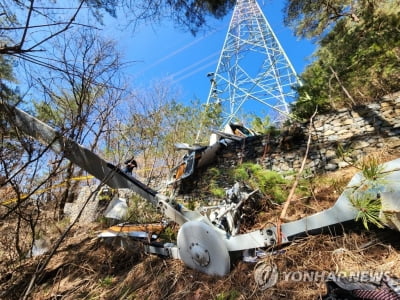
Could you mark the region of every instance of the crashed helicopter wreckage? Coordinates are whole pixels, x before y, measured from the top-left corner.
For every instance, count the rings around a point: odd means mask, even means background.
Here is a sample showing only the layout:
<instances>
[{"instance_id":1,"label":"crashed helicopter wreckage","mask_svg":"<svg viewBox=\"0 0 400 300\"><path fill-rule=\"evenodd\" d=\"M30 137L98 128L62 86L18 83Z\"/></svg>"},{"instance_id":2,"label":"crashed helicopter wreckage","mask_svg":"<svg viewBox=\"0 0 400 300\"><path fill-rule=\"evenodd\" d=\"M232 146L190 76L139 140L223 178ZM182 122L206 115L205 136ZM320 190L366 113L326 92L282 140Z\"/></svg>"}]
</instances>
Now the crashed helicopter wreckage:
<instances>
[{"instance_id":1,"label":"crashed helicopter wreckage","mask_svg":"<svg viewBox=\"0 0 400 300\"><path fill-rule=\"evenodd\" d=\"M204 273L212 275L225 276L230 270L231 263L230 254L240 252L245 256L249 252L255 252L268 249L279 241L283 244L288 243L298 236L311 233L358 218L361 212L354 204L361 199L379 199L381 203L382 223L400 231L400 158L380 165L378 174L371 179L359 172L353 177L334 205L330 208L298 220L282 224L279 229L273 225L246 233L240 234L238 228L240 224L240 218L235 217L241 205L249 195L239 195L239 200L234 201L201 210L189 210L173 199L150 188L138 180L126 174L117 167L107 162L92 152L72 140L62 136L52 128L34 117L14 107L0 103L0 109L4 111L10 122L27 134L53 149L56 153L61 153L72 162L76 164L112 188L126 188L130 189L149 202L156 206L163 215L170 221L177 223L180 227L177 238L177 245L171 244L148 244L147 250L152 253L180 259L189 267ZM108 235L115 236L119 227L107 231ZM223 225L221 220L228 216L231 220Z\"/></svg>"},{"instance_id":2,"label":"crashed helicopter wreckage","mask_svg":"<svg viewBox=\"0 0 400 300\"><path fill-rule=\"evenodd\" d=\"M234 141L241 141L248 137L257 135L256 133L240 124L229 123L225 127L223 131L214 130L212 134L211 134L209 146L205 146L195 145L191 146L185 143L179 143L174 146L179 150L187 150L188 152L179 164L170 171L170 178L168 184L176 183L194 174L195 170L206 166L212 163L217 156L217 153L222 146L227 146Z\"/></svg>"}]
</instances>

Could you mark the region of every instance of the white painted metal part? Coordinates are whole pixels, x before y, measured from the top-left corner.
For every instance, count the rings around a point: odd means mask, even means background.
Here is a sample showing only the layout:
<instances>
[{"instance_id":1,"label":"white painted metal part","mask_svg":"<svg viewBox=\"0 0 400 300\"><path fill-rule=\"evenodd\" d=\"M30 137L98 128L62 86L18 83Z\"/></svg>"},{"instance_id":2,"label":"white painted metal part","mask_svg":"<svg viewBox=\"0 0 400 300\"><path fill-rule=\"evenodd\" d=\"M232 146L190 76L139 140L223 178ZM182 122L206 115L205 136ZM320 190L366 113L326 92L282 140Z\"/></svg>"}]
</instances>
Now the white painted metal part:
<instances>
[{"instance_id":1,"label":"white painted metal part","mask_svg":"<svg viewBox=\"0 0 400 300\"><path fill-rule=\"evenodd\" d=\"M187 266L206 274L224 276L230 271L230 261L229 252L251 249L265 248L275 244L277 240L277 228L273 226L243 234L232 235L212 225L210 220L199 212L188 210L168 197L157 192L136 179L122 172L119 168L108 163L92 152L70 139L66 138L49 126L24 112L0 102L0 110L7 112L10 119L18 128L47 145L51 145L54 151L63 153L67 158L99 179L109 186L115 188L129 188L157 207L166 218L181 225L178 235L178 254L172 251L174 247L165 247L164 252L173 257L180 257ZM351 180L345 191L331 208L293 222L281 225L282 243L288 242L299 234L309 233L314 230L352 220L357 216L358 212L352 205L349 199L349 193L360 193L364 191L363 187L368 180L358 173ZM370 191L377 197L382 197L385 211L398 213L400 189L400 158L384 164L378 181L371 183ZM397 224L399 217L390 221L395 224L388 224L398 228Z\"/></svg>"},{"instance_id":2,"label":"white painted metal part","mask_svg":"<svg viewBox=\"0 0 400 300\"><path fill-rule=\"evenodd\" d=\"M177 244L180 258L182 259L186 266L204 273L211 275L223 276L229 273L230 269L230 258L228 250L222 237L211 226L199 221L190 221L182 225L178 233Z\"/></svg>"},{"instance_id":3,"label":"white painted metal part","mask_svg":"<svg viewBox=\"0 0 400 300\"><path fill-rule=\"evenodd\" d=\"M104 216L107 218L122 220L127 217L128 211L128 206L126 202L126 199L122 198L114 197L112 201L109 204L105 212L104 211Z\"/></svg>"}]
</instances>

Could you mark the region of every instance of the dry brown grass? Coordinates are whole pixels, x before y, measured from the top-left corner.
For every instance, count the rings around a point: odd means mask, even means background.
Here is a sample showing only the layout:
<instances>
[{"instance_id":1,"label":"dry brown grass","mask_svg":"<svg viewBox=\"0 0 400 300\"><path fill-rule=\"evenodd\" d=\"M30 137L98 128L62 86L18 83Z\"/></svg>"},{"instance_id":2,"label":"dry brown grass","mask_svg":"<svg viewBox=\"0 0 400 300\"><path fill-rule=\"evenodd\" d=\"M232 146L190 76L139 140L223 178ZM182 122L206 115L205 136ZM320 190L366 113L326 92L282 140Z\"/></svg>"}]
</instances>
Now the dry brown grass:
<instances>
[{"instance_id":1,"label":"dry brown grass","mask_svg":"<svg viewBox=\"0 0 400 300\"><path fill-rule=\"evenodd\" d=\"M362 227L346 228L344 233L309 236L292 243L265 258L265 263L275 263L281 274L280 279L275 286L266 290L261 290L254 279L254 265L235 260L230 274L224 277L216 277L208 276L185 267L181 261L161 258L143 254L142 244L134 242L130 244L130 251L120 247L120 240L110 244L103 243L95 238L99 225L92 225L88 227L76 227L51 260L43 275L31 294L31 299L205 299L318 299L327 292L324 281L306 282L286 281L282 279L285 273L301 271L310 272L314 271L335 272L380 271L389 272L392 276L400 277L400 233L388 230L378 230L364 231ZM348 168L318 178L318 184L313 185L313 193L308 197L296 197L289 208L288 216L293 219L303 217L332 206L340 194L341 190L358 170L354 168ZM0 299L19 299L35 271L40 257L28 259L0 274ZM276 220L280 213L280 206L265 206L265 211L259 214L253 227L245 230L253 230ZM392 159L389 153L385 161Z\"/></svg>"},{"instance_id":2,"label":"dry brown grass","mask_svg":"<svg viewBox=\"0 0 400 300\"><path fill-rule=\"evenodd\" d=\"M224 277L212 277L186 268L181 261L161 258L151 255L144 255L140 244L132 244L131 252L120 248L117 243L111 244L102 243L94 238L89 238L84 232L80 227L61 248L54 257L32 293L32 299L53 299L57 297L64 299L268 299L317 299L326 293L324 282L300 282L283 280L285 272L312 271L338 272L383 271L400 278L400 233L384 230L367 232L363 231L349 232L336 236L328 234L309 236L294 242L276 253L267 257L264 262L276 264L281 274L278 283L273 287L263 291L259 289L254 278L254 264L245 263L240 261L234 263L231 273ZM38 257L27 261L12 272L12 277L7 279L2 273L1 280L1 299L18 299L36 268Z\"/></svg>"}]
</instances>

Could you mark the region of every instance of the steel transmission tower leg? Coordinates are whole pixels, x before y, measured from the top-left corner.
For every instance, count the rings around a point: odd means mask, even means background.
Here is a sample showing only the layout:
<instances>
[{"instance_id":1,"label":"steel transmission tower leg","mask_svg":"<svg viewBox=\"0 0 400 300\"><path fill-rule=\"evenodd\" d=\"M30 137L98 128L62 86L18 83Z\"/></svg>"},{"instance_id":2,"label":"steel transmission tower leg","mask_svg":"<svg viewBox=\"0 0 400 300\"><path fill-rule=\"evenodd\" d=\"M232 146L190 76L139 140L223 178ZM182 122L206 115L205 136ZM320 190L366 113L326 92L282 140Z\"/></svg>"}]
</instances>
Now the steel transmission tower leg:
<instances>
[{"instance_id":1,"label":"steel transmission tower leg","mask_svg":"<svg viewBox=\"0 0 400 300\"><path fill-rule=\"evenodd\" d=\"M230 122L240 119L249 114L255 114L262 117L268 115L272 123L280 123L285 120L289 112L288 103L294 100L295 92L292 87L299 84L298 78L294 69L256 0L238 0L233 13L215 73L209 74L211 86L207 102L207 107L220 107L224 122L223 126Z\"/></svg>"}]
</instances>

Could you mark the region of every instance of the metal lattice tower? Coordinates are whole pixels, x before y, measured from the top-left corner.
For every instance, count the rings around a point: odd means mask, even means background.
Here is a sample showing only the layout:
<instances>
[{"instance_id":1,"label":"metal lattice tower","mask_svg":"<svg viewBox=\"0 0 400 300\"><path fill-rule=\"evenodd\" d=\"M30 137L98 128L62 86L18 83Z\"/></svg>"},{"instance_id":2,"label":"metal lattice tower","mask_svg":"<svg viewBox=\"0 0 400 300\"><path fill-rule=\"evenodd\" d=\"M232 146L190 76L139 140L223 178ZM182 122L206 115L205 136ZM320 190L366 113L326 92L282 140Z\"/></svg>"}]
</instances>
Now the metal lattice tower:
<instances>
[{"instance_id":1,"label":"metal lattice tower","mask_svg":"<svg viewBox=\"0 0 400 300\"><path fill-rule=\"evenodd\" d=\"M210 73L211 87L206 105L221 105L222 112L225 125L243 114L255 113L257 115L268 115L272 123L280 123L285 120L289 112L288 104L293 100L295 93L292 87L300 84L294 69L258 4L255 0L238 0L233 13L215 73Z\"/></svg>"}]
</instances>

